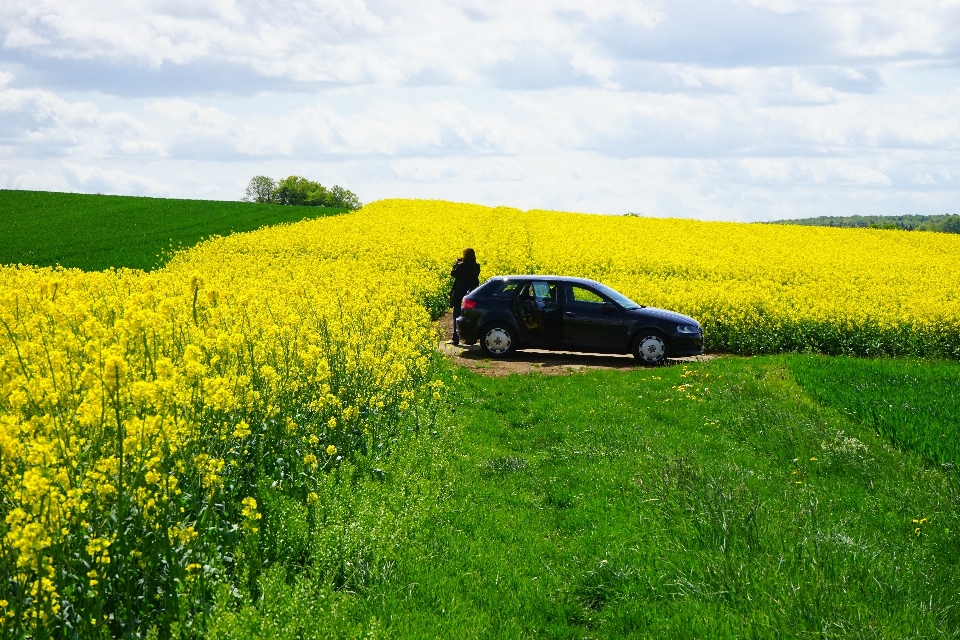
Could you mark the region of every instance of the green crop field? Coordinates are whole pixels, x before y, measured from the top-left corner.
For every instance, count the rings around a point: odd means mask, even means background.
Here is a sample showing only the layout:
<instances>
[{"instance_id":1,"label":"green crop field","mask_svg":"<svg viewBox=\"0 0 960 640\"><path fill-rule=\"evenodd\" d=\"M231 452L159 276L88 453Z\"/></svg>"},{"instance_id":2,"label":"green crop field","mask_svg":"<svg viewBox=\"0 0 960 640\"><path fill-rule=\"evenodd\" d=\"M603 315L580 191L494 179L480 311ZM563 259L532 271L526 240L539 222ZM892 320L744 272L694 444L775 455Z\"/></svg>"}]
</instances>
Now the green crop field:
<instances>
[{"instance_id":1,"label":"green crop field","mask_svg":"<svg viewBox=\"0 0 960 640\"><path fill-rule=\"evenodd\" d=\"M0 236L0 264L60 265L90 270L125 267L148 270L161 265L171 248L193 245L204 237L254 230L263 226L346 212L346 210L312 207L297 207L239 202L190 200L10 190L0 190L0 222L4 231Z\"/></svg>"},{"instance_id":2,"label":"green crop field","mask_svg":"<svg viewBox=\"0 0 960 640\"><path fill-rule=\"evenodd\" d=\"M953 364L933 364L929 362L880 359L827 358L806 356L791 358L789 367L798 381L819 402L870 426L896 444L919 452L931 460L960 466L960 366Z\"/></svg>"}]
</instances>

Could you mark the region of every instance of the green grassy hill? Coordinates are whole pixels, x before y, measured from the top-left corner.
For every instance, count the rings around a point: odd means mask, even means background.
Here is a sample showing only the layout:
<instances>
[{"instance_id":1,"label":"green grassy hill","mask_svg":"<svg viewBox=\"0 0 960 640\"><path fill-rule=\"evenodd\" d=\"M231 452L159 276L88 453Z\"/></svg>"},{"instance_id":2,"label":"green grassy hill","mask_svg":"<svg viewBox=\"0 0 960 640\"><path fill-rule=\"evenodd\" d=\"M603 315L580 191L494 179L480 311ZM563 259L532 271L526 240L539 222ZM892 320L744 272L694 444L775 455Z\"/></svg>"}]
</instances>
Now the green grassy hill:
<instances>
[{"instance_id":1,"label":"green grassy hill","mask_svg":"<svg viewBox=\"0 0 960 640\"><path fill-rule=\"evenodd\" d=\"M346 210L314 207L298 207L240 202L171 199L10 190L0 190L0 264L60 265L90 270L125 267L149 270L161 265L170 247L190 246L207 236L254 230L263 226L346 212Z\"/></svg>"}]
</instances>

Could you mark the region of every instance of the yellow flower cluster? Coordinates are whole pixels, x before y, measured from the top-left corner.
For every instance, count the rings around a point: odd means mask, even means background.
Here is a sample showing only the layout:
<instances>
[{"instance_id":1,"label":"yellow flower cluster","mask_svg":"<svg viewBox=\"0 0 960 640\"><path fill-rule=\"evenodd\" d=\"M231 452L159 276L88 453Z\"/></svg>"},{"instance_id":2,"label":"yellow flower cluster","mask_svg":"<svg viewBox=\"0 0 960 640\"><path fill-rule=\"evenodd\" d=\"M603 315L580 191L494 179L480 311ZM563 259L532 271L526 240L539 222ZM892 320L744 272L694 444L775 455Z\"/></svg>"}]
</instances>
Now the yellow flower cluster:
<instances>
[{"instance_id":1,"label":"yellow flower cluster","mask_svg":"<svg viewBox=\"0 0 960 640\"><path fill-rule=\"evenodd\" d=\"M258 517L256 475L276 477L310 505L321 499L307 479L376 442L387 442L400 423L440 398L443 387L430 376L435 335L429 320L445 309L450 265L466 245L475 247L486 277L506 273L550 273L597 278L643 304L673 308L704 323L709 348L744 352L812 349L826 352L960 355L960 237L941 234L694 222L517 210L432 201L392 200L371 204L359 212L213 239L177 255L165 268L149 273L126 270L91 273L50 268L0 267L0 555L2 618L8 630L138 617L122 609L142 583L153 590L142 601L192 588L191 569L202 556L205 576L219 569L203 554Z\"/></svg>"},{"instance_id":2,"label":"yellow flower cluster","mask_svg":"<svg viewBox=\"0 0 960 640\"><path fill-rule=\"evenodd\" d=\"M254 523L262 518L262 514L258 510L258 505L256 499L250 497L246 497L241 501L242 507L241 515L244 520L243 523L243 527L250 530L254 533L258 533L258 528L254 526Z\"/></svg>"},{"instance_id":3,"label":"yellow flower cluster","mask_svg":"<svg viewBox=\"0 0 960 640\"><path fill-rule=\"evenodd\" d=\"M174 600L192 585L188 568L212 549L230 543L231 531L256 530L258 477L284 477L277 489L294 490L304 502L315 487L307 479L341 464L331 451L349 461L357 450L373 450L434 402L432 379L434 330L408 268L380 261L375 245L353 235L344 220L333 226L289 226L210 241L177 257L167 267L151 273L123 270L91 273L50 268L0 267L0 577L0 598L8 602L2 622L13 635L38 625L52 630L95 620L139 620L142 613L122 609L132 601L154 606L157 593Z\"/></svg>"},{"instance_id":4,"label":"yellow flower cluster","mask_svg":"<svg viewBox=\"0 0 960 640\"><path fill-rule=\"evenodd\" d=\"M705 326L708 349L747 353L814 350L829 353L960 357L960 236L955 234L711 222L530 211L431 201L391 200L374 203L355 216L338 221L345 233L382 238L383 265L423 274L422 296L442 296L450 261L466 246L473 246L483 267L482 278L504 273L536 273L579 276L601 280L641 304L669 308L694 316Z\"/></svg>"},{"instance_id":5,"label":"yellow flower cluster","mask_svg":"<svg viewBox=\"0 0 960 640\"><path fill-rule=\"evenodd\" d=\"M563 225L546 223L552 234L533 253L538 270L598 278L642 304L674 309L695 317L705 326L708 349L748 353L811 350L866 355L935 355L960 358L960 281L950 275L960 267L960 236L929 233L643 219L622 217L602 219L543 212L544 221L580 219L578 233L557 231Z\"/></svg>"}]
</instances>

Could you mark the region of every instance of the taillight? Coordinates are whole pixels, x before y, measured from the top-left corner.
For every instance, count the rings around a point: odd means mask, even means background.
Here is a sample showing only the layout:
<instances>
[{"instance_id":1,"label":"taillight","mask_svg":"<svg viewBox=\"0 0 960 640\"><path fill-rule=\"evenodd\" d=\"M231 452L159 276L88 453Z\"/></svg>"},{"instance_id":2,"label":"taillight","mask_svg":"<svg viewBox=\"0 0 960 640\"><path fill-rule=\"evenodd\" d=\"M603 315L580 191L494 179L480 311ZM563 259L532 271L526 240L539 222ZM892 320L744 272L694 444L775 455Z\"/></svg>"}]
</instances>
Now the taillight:
<instances>
[{"instance_id":1,"label":"taillight","mask_svg":"<svg viewBox=\"0 0 960 640\"><path fill-rule=\"evenodd\" d=\"M476 307L476 301L472 299L468 298L464 298L462 301L461 308L465 310L472 309Z\"/></svg>"}]
</instances>

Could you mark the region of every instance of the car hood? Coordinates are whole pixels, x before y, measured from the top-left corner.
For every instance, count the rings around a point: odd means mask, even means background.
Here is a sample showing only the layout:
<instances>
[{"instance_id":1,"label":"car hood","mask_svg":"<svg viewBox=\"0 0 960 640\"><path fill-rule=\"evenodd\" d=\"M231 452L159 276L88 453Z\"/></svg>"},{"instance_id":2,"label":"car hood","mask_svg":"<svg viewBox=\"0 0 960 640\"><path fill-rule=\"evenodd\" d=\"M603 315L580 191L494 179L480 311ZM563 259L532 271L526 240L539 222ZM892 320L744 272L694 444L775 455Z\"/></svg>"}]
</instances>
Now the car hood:
<instances>
[{"instance_id":1,"label":"car hood","mask_svg":"<svg viewBox=\"0 0 960 640\"><path fill-rule=\"evenodd\" d=\"M700 326L696 320L690 317L673 311L652 307L644 307L637 309L631 309L627 311L627 314L633 317L652 317L667 321L687 324L691 324L696 326Z\"/></svg>"}]
</instances>

